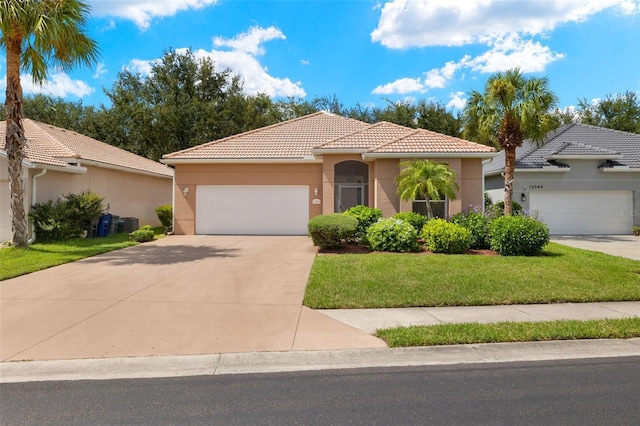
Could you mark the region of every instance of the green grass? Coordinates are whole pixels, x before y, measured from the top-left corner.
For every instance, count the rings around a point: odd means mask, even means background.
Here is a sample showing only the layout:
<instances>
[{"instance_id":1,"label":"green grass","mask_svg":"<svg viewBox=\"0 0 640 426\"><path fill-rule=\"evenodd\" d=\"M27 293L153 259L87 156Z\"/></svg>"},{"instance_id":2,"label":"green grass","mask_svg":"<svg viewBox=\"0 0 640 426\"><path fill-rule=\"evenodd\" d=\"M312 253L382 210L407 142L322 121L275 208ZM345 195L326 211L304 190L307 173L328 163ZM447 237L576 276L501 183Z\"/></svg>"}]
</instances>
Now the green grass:
<instances>
[{"instance_id":1,"label":"green grass","mask_svg":"<svg viewBox=\"0 0 640 426\"><path fill-rule=\"evenodd\" d=\"M627 259L550 243L540 257L504 257L496 256L382 253L326 255L316 257L308 283L304 303L311 308L358 308L487 305L640 300L640 261Z\"/></svg>"},{"instance_id":2,"label":"green grass","mask_svg":"<svg viewBox=\"0 0 640 426\"><path fill-rule=\"evenodd\" d=\"M468 323L427 326L400 327L388 329L378 330L376 335L386 341L390 347L400 347L487 343L562 340L589 339L622 339L640 337L640 318L629 318L625 319L612 319L581 321L566 320L543 322L504 322L489 324Z\"/></svg>"},{"instance_id":3,"label":"green grass","mask_svg":"<svg viewBox=\"0 0 640 426\"><path fill-rule=\"evenodd\" d=\"M107 252L139 244L129 240L129 234L115 234L106 237L89 239L80 238L54 243L35 243L24 249L13 247L0 248L0 281L88 257ZM162 235L162 227L154 228L157 238Z\"/></svg>"}]
</instances>

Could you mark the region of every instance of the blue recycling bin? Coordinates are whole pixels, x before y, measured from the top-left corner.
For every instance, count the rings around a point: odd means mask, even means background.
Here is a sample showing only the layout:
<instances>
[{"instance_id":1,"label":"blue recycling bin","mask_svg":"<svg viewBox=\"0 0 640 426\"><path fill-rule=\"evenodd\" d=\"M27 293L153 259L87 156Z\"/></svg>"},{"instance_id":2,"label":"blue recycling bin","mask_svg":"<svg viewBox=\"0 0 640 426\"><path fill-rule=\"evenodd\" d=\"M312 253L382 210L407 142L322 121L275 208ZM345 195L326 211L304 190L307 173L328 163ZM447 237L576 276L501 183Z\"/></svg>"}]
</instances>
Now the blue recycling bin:
<instances>
[{"instance_id":1,"label":"blue recycling bin","mask_svg":"<svg viewBox=\"0 0 640 426\"><path fill-rule=\"evenodd\" d=\"M98 225L97 234L98 237L105 237L109 234L112 215L108 214L103 214L100 218Z\"/></svg>"}]
</instances>

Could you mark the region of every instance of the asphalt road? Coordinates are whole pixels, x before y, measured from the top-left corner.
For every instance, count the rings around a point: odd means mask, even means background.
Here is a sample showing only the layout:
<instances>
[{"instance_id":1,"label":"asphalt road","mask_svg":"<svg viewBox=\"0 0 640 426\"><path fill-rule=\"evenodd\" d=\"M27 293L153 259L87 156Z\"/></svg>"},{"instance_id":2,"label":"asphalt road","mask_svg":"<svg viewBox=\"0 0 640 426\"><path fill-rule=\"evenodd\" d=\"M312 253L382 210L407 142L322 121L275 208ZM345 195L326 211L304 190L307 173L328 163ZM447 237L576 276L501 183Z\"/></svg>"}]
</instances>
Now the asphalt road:
<instances>
[{"instance_id":1,"label":"asphalt road","mask_svg":"<svg viewBox=\"0 0 640 426\"><path fill-rule=\"evenodd\" d=\"M170 424L271 425L299 424L312 425L362 424L371 425L413 424L456 425L474 424L509 425L636 425L640 423L640 357L603 359L399 368L320 371L291 373L187 377L168 379L138 379L97 381L37 382L0 385L0 424L5 425L147 424L152 425Z\"/></svg>"}]
</instances>

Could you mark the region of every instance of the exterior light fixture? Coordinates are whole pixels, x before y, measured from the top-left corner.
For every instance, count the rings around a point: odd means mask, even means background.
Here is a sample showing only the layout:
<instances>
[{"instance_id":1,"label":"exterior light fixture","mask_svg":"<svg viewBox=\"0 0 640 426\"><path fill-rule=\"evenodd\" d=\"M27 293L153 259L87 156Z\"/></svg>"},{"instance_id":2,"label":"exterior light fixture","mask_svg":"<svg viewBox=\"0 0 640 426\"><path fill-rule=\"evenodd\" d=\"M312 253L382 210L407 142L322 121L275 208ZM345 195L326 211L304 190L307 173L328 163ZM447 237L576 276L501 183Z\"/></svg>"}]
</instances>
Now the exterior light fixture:
<instances>
[{"instance_id":1,"label":"exterior light fixture","mask_svg":"<svg viewBox=\"0 0 640 426\"><path fill-rule=\"evenodd\" d=\"M184 187L182 191L184 196L186 197L189 192L189 188L188 187Z\"/></svg>"},{"instance_id":2,"label":"exterior light fixture","mask_svg":"<svg viewBox=\"0 0 640 426\"><path fill-rule=\"evenodd\" d=\"M527 198L525 193L523 192L521 195L521 201L524 202L525 202Z\"/></svg>"}]
</instances>

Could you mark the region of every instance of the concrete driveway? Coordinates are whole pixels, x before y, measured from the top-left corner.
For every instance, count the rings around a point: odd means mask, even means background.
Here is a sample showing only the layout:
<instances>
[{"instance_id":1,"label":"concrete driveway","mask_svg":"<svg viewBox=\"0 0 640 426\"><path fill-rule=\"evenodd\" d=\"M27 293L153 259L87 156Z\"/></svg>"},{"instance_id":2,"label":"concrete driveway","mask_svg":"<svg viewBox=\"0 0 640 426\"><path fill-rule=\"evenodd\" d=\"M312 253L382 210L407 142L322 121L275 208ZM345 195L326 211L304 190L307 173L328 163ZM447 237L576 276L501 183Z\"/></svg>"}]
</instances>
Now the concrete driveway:
<instances>
[{"instance_id":1,"label":"concrete driveway","mask_svg":"<svg viewBox=\"0 0 640 426\"><path fill-rule=\"evenodd\" d=\"M303 306L302 301L315 250L308 237L204 236L171 236L160 240L101 255L0 282L0 361L64 359L272 351L343 349L386 347L382 341Z\"/></svg>"},{"instance_id":2,"label":"concrete driveway","mask_svg":"<svg viewBox=\"0 0 640 426\"><path fill-rule=\"evenodd\" d=\"M640 238L632 235L591 235L589 236L552 236L551 241L577 248L605 253L611 255L624 257L636 260L640 260Z\"/></svg>"}]
</instances>

